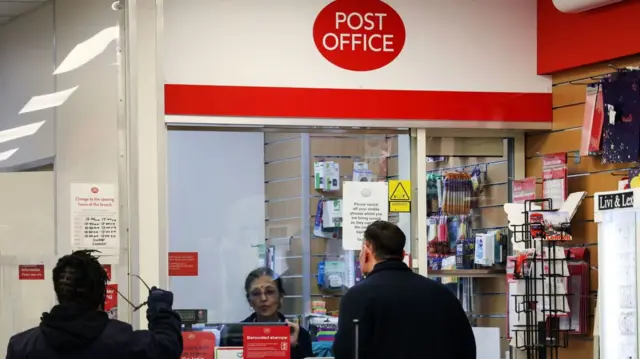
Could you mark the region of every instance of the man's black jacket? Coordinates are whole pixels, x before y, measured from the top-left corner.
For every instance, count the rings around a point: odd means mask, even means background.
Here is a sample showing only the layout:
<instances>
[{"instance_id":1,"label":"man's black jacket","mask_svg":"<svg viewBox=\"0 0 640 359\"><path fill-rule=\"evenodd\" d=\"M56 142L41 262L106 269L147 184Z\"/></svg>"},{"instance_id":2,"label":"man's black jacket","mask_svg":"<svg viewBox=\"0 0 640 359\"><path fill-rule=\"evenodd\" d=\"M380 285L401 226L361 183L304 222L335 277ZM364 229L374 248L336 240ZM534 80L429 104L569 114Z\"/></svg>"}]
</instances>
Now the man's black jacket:
<instances>
[{"instance_id":1,"label":"man's black jacket","mask_svg":"<svg viewBox=\"0 0 640 359\"><path fill-rule=\"evenodd\" d=\"M401 261L391 260L377 264L369 275L360 283L350 289L342 298L340 307L338 329L333 347L334 359L415 359L436 358L459 359L476 359L476 350L475 341L471 326L459 301L450 290L438 283L415 273ZM355 333L354 322L357 318L359 322L359 357L355 356Z\"/></svg>"},{"instance_id":2,"label":"man's black jacket","mask_svg":"<svg viewBox=\"0 0 640 359\"><path fill-rule=\"evenodd\" d=\"M57 305L48 313L44 313L39 326L13 336L10 340L7 351L6 359L167 359L180 359L183 347L179 316L169 308L152 308L147 310L147 317L149 321L149 330L134 331L130 325L121 321L108 319L107 314L101 311L88 311L73 306Z\"/></svg>"}]
</instances>

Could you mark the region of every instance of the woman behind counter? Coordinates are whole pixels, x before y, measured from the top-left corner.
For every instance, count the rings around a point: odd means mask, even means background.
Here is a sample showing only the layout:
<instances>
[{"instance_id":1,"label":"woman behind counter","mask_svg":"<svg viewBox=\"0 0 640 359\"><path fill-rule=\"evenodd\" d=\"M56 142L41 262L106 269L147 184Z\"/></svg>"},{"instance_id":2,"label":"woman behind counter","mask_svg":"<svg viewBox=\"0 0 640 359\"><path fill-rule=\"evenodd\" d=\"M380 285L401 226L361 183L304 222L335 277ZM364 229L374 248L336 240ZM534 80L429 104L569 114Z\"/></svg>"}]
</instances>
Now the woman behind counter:
<instances>
[{"instance_id":1,"label":"woman behind counter","mask_svg":"<svg viewBox=\"0 0 640 359\"><path fill-rule=\"evenodd\" d=\"M302 328L296 323L286 320L285 316L278 311L282 306L285 293L281 279L275 275L271 268L261 267L250 272L245 281L245 287L246 297L254 313L242 322L286 322L291 328L291 344L290 359L301 359L313 357L311 338L309 332Z\"/></svg>"}]
</instances>

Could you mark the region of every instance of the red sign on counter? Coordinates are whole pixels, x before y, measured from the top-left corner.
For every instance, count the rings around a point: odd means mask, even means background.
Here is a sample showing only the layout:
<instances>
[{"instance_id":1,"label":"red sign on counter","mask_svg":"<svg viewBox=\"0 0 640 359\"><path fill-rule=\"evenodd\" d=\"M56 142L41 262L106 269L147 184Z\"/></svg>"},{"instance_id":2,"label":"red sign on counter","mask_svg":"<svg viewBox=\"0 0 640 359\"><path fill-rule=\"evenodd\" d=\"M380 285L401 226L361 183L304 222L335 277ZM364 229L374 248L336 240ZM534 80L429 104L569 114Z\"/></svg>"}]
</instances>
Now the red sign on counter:
<instances>
[{"instance_id":1,"label":"red sign on counter","mask_svg":"<svg viewBox=\"0 0 640 359\"><path fill-rule=\"evenodd\" d=\"M168 256L169 262L169 276L198 276L198 252L170 252Z\"/></svg>"},{"instance_id":2,"label":"red sign on counter","mask_svg":"<svg viewBox=\"0 0 640 359\"><path fill-rule=\"evenodd\" d=\"M243 329L243 359L286 359L290 358L290 327L284 326L245 326Z\"/></svg>"},{"instance_id":3,"label":"red sign on counter","mask_svg":"<svg viewBox=\"0 0 640 359\"><path fill-rule=\"evenodd\" d=\"M183 351L180 359L199 359L214 358L215 346L216 340L214 334L210 332L182 332L183 342Z\"/></svg>"},{"instance_id":4,"label":"red sign on counter","mask_svg":"<svg viewBox=\"0 0 640 359\"><path fill-rule=\"evenodd\" d=\"M45 274L44 265L19 265L18 270L19 268L19 280L45 280Z\"/></svg>"}]
</instances>

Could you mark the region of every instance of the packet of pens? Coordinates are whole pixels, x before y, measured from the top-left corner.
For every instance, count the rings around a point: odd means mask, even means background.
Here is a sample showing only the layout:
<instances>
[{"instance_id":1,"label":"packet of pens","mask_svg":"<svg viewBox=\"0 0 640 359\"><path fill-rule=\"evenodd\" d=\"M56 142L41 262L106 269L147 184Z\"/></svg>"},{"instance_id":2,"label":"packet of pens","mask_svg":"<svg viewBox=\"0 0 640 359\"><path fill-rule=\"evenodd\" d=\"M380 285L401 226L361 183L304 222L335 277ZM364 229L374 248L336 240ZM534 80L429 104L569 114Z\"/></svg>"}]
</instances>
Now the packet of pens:
<instances>
[{"instance_id":1,"label":"packet of pens","mask_svg":"<svg viewBox=\"0 0 640 359\"><path fill-rule=\"evenodd\" d=\"M427 237L428 241L428 255L431 262L432 259L445 258L451 256L456 256L458 251L458 243L467 239L470 233L470 216L465 215L461 216L435 216L428 219ZM433 262L436 267L439 260Z\"/></svg>"}]
</instances>

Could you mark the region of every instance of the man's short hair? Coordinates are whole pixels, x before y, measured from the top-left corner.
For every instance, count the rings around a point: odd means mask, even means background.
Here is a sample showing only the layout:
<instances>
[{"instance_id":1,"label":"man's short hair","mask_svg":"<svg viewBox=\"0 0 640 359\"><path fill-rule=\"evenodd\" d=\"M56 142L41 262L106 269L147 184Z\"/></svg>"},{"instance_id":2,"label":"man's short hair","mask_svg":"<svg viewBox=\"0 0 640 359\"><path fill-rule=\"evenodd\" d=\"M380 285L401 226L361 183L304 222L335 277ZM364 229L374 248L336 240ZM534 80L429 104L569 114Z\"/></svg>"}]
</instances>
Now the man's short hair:
<instances>
[{"instance_id":1,"label":"man's short hair","mask_svg":"<svg viewBox=\"0 0 640 359\"><path fill-rule=\"evenodd\" d=\"M364 240L370 244L376 259L380 260L395 259L403 259L403 253L406 241L406 237L402 230L396 225L387 221L379 220L370 224L364 232Z\"/></svg>"}]
</instances>

